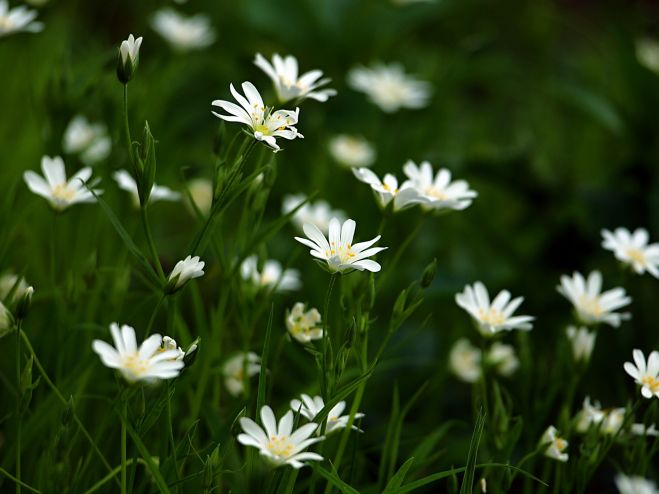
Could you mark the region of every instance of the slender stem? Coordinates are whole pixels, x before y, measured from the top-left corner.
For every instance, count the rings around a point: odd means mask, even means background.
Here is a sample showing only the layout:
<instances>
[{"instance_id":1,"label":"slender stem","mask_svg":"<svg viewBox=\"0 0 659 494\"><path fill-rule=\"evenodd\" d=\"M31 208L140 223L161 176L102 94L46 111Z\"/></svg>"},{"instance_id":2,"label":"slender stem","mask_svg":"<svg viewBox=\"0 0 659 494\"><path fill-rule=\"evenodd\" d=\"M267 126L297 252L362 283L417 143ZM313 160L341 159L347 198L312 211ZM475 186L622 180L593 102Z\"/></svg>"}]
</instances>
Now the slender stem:
<instances>
[{"instance_id":1,"label":"slender stem","mask_svg":"<svg viewBox=\"0 0 659 494\"><path fill-rule=\"evenodd\" d=\"M147 326L145 334L145 338L150 335L155 319L160 308L165 298L165 297L164 293L159 299L152 313Z\"/></svg>"},{"instance_id":2,"label":"slender stem","mask_svg":"<svg viewBox=\"0 0 659 494\"><path fill-rule=\"evenodd\" d=\"M16 477L20 482L21 476L21 447L22 425L22 414L21 405L22 401L21 380L21 340L20 333L21 321L18 321L18 324L16 332L16 374L17 392L16 415L17 422L16 427ZM16 484L16 493L21 494L21 485L18 481Z\"/></svg>"},{"instance_id":3,"label":"slender stem","mask_svg":"<svg viewBox=\"0 0 659 494\"><path fill-rule=\"evenodd\" d=\"M127 490L127 449L126 445L127 441L126 438L127 434L126 427L126 423L123 419L121 422L121 494L126 494ZM127 411L128 407L127 406L128 401L126 397L123 397L123 412L124 417L128 418Z\"/></svg>"},{"instance_id":4,"label":"slender stem","mask_svg":"<svg viewBox=\"0 0 659 494\"><path fill-rule=\"evenodd\" d=\"M41 494L41 491L38 490L23 482L17 478L12 475L4 469L0 467L0 473L17 484L22 486L34 493Z\"/></svg>"},{"instance_id":5,"label":"slender stem","mask_svg":"<svg viewBox=\"0 0 659 494\"><path fill-rule=\"evenodd\" d=\"M64 397L45 371L32 346L26 333L21 328L19 332L23 340L33 359L34 364L36 365L43 378L64 406L69 406L69 402ZM112 472L112 468L98 447L88 431L77 415L74 409L71 410L74 420L92 447L94 451L101 460L108 472ZM119 483L115 478L115 482Z\"/></svg>"},{"instance_id":6,"label":"slender stem","mask_svg":"<svg viewBox=\"0 0 659 494\"><path fill-rule=\"evenodd\" d=\"M134 172L137 172L137 167L133 157L133 149L129 123L128 116L128 101L127 84L124 84L123 97L123 104L124 126L125 136L127 143L129 158Z\"/></svg>"},{"instance_id":7,"label":"slender stem","mask_svg":"<svg viewBox=\"0 0 659 494\"><path fill-rule=\"evenodd\" d=\"M324 322L323 327L322 354L323 354L321 383L321 391L323 399L326 404L329 400L329 393L328 378L329 368L328 355L330 339L329 330L329 309L332 291L338 275L339 274L333 273L330 278L327 290L322 317ZM326 425L326 421L324 421L321 433L323 433Z\"/></svg>"},{"instance_id":8,"label":"slender stem","mask_svg":"<svg viewBox=\"0 0 659 494\"><path fill-rule=\"evenodd\" d=\"M91 494L96 491L105 484L110 481L114 477L121 471L122 467L121 465L116 467L104 477L97 482L83 494ZM127 463L131 465L136 463L146 464L141 458L131 458L127 460Z\"/></svg>"},{"instance_id":9,"label":"slender stem","mask_svg":"<svg viewBox=\"0 0 659 494\"><path fill-rule=\"evenodd\" d=\"M177 454L175 442L173 432L172 417L171 404L171 395L170 391L171 387L171 382L167 382L168 387L167 404L166 408L169 443L171 451L172 458L174 465L175 476L177 481L180 481L180 476L179 469L177 461ZM177 484L176 487L177 492L180 492L180 484Z\"/></svg>"},{"instance_id":10,"label":"slender stem","mask_svg":"<svg viewBox=\"0 0 659 494\"><path fill-rule=\"evenodd\" d=\"M147 212L147 205L142 205L140 209L143 228L144 232L150 252L161 280L165 280L165 275L162 268L157 250L152 235L148 219Z\"/></svg>"}]
</instances>

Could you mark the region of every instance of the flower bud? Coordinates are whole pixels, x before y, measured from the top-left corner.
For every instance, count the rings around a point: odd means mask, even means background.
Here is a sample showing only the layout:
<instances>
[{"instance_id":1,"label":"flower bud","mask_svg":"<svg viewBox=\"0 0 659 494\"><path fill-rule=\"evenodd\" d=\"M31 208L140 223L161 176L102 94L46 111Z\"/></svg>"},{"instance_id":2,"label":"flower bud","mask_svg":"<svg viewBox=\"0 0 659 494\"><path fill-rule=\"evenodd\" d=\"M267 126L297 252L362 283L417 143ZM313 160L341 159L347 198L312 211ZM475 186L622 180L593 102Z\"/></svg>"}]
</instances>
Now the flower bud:
<instances>
[{"instance_id":1,"label":"flower bud","mask_svg":"<svg viewBox=\"0 0 659 494\"><path fill-rule=\"evenodd\" d=\"M139 60L139 51L143 38L141 37L135 39L131 33L127 40L122 41L119 50L117 69L117 77L122 84L127 84L132 78L134 73L137 68Z\"/></svg>"},{"instance_id":2,"label":"flower bud","mask_svg":"<svg viewBox=\"0 0 659 494\"><path fill-rule=\"evenodd\" d=\"M183 357L183 360L186 368L190 367L194 363L196 359L198 354L198 350L200 342L200 338L198 336L187 349Z\"/></svg>"},{"instance_id":3,"label":"flower bud","mask_svg":"<svg viewBox=\"0 0 659 494\"><path fill-rule=\"evenodd\" d=\"M32 296L34 292L34 288L30 285L23 293L16 306L16 315L17 319L21 320L26 317L30 307L31 306Z\"/></svg>"},{"instance_id":4,"label":"flower bud","mask_svg":"<svg viewBox=\"0 0 659 494\"><path fill-rule=\"evenodd\" d=\"M431 263L426 266L422 275L421 282L421 288L427 288L431 284L435 276L437 267L437 261L435 257Z\"/></svg>"},{"instance_id":5,"label":"flower bud","mask_svg":"<svg viewBox=\"0 0 659 494\"><path fill-rule=\"evenodd\" d=\"M172 271L169 276L167 285L165 287L165 293L170 294L175 292L191 279L197 278L204 275L203 269L205 264L197 255L196 257L188 256L183 260L178 262Z\"/></svg>"}]
</instances>

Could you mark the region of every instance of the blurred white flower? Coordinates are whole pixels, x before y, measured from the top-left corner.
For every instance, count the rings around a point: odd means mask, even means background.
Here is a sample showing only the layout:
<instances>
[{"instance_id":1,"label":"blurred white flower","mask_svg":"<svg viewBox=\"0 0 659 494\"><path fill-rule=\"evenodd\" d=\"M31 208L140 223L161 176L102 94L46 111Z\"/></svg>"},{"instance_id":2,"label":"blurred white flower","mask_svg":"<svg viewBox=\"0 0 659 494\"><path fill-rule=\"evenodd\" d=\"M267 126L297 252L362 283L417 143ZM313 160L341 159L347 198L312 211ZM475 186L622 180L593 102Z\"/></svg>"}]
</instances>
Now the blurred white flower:
<instances>
[{"instance_id":1,"label":"blurred white flower","mask_svg":"<svg viewBox=\"0 0 659 494\"><path fill-rule=\"evenodd\" d=\"M633 423L630 428L631 434L639 436L646 436L659 437L659 431L653 423L648 427L643 423Z\"/></svg>"},{"instance_id":2,"label":"blurred white flower","mask_svg":"<svg viewBox=\"0 0 659 494\"><path fill-rule=\"evenodd\" d=\"M659 74L659 42L650 38L636 40L636 56L640 64L644 66L648 69Z\"/></svg>"},{"instance_id":3,"label":"blurred white flower","mask_svg":"<svg viewBox=\"0 0 659 494\"><path fill-rule=\"evenodd\" d=\"M295 399L291 400L290 405L293 412L298 412L308 420L313 421L317 415L321 412L325 405L321 396L310 397L308 394L301 394L301 400ZM346 401L339 401L328 413L325 433L328 435L347 426L350 416L346 415L341 416L346 406ZM355 413L354 420L360 419L366 416L362 413ZM321 428L319 424L316 433L320 434ZM351 429L360 430L354 424Z\"/></svg>"},{"instance_id":4,"label":"blurred white flower","mask_svg":"<svg viewBox=\"0 0 659 494\"><path fill-rule=\"evenodd\" d=\"M569 326L566 331L567 336L571 344L573 357L576 362L582 361L585 362L589 362L596 340L596 332L592 332L587 329L587 327L581 327Z\"/></svg>"},{"instance_id":5,"label":"blurred white flower","mask_svg":"<svg viewBox=\"0 0 659 494\"><path fill-rule=\"evenodd\" d=\"M376 152L372 144L362 137L342 134L330 139L328 148L330 153L334 160L343 165L349 167L366 167L370 166L375 162Z\"/></svg>"},{"instance_id":6,"label":"blurred white flower","mask_svg":"<svg viewBox=\"0 0 659 494\"><path fill-rule=\"evenodd\" d=\"M160 334L151 335L137 348L135 330L130 326L122 324L121 328L115 323L111 323L110 328L115 347L101 340L93 340L92 349L98 354L104 365L110 368L117 369L127 381L132 382L142 381L151 382L177 377L184 365L182 361L177 359L178 354L176 350L161 350L162 338Z\"/></svg>"},{"instance_id":7,"label":"blurred white flower","mask_svg":"<svg viewBox=\"0 0 659 494\"><path fill-rule=\"evenodd\" d=\"M210 24L210 20L207 16L200 14L190 17L183 16L173 9L169 8L163 8L154 14L151 20L151 24L154 30L164 38L175 49L181 51L186 51L203 48L212 44L215 39L215 33Z\"/></svg>"},{"instance_id":8,"label":"blurred white flower","mask_svg":"<svg viewBox=\"0 0 659 494\"><path fill-rule=\"evenodd\" d=\"M590 325L600 323L606 323L614 327L618 327L622 320L631 318L630 313L619 313L613 312L631 303L631 298L627 296L623 288L617 288L601 293L602 283L602 277L600 271L594 271L589 274L587 281L580 273L576 272L570 277L563 275L561 279L561 285L557 287L558 291L572 303L580 320L585 324Z\"/></svg>"},{"instance_id":9,"label":"blurred white flower","mask_svg":"<svg viewBox=\"0 0 659 494\"><path fill-rule=\"evenodd\" d=\"M579 432L584 433L588 431L591 426L599 427L599 429L602 433L615 436L622 426L625 414L625 408L615 408L603 410L598 402L591 403L590 398L586 397L583 402L582 409L577 415L576 420L577 420L576 429Z\"/></svg>"},{"instance_id":10,"label":"blurred white flower","mask_svg":"<svg viewBox=\"0 0 659 494\"><path fill-rule=\"evenodd\" d=\"M272 64L259 53L257 53L254 62L257 67L264 71L273 82L280 103L285 103L292 100L300 100L308 98L323 102L327 101L330 96L336 95L336 90L332 89L317 89L331 82L329 78L321 78L323 74L321 70L313 70L300 75L298 71L298 63L296 58L290 55L283 58L277 54L272 55Z\"/></svg>"},{"instance_id":11,"label":"blurred white flower","mask_svg":"<svg viewBox=\"0 0 659 494\"><path fill-rule=\"evenodd\" d=\"M309 253L314 257L321 260L321 264L331 273L345 273L353 270L377 272L381 269L380 264L368 258L387 248L388 247L370 247L380 239L380 235L369 241L352 244L356 225L354 220L348 218L342 225L337 218L332 218L329 227L329 241L316 225L306 224L302 227L307 238L295 237L295 240L312 249Z\"/></svg>"},{"instance_id":12,"label":"blurred white flower","mask_svg":"<svg viewBox=\"0 0 659 494\"><path fill-rule=\"evenodd\" d=\"M69 154L78 154L82 162L89 166L103 160L109 156L111 149L111 140L108 134L106 126L100 123L91 124L83 115L77 115L71 120L64 133L62 145L65 152Z\"/></svg>"},{"instance_id":13,"label":"blurred white flower","mask_svg":"<svg viewBox=\"0 0 659 494\"><path fill-rule=\"evenodd\" d=\"M30 32L34 33L39 32L43 29L43 23L35 21L37 16L37 12L24 6L19 6L9 10L9 5L7 0L0 0L0 38L18 32Z\"/></svg>"},{"instance_id":14,"label":"blurred white flower","mask_svg":"<svg viewBox=\"0 0 659 494\"><path fill-rule=\"evenodd\" d=\"M475 347L465 338L461 338L454 343L449 355L449 369L460 379L466 382L473 383L479 381L482 375L481 362L481 350Z\"/></svg>"},{"instance_id":15,"label":"blurred white flower","mask_svg":"<svg viewBox=\"0 0 659 494\"><path fill-rule=\"evenodd\" d=\"M371 186L375 194L381 208L385 209L393 199L393 210L394 212L409 208L419 204L429 202L426 198L422 197L416 187L414 187L410 181L406 181L399 189L397 178L391 174L386 174L382 180L373 172L367 168L352 168L353 173L357 179Z\"/></svg>"},{"instance_id":16,"label":"blurred white flower","mask_svg":"<svg viewBox=\"0 0 659 494\"><path fill-rule=\"evenodd\" d=\"M470 314L477 324L481 334L485 336L491 336L503 330L509 331L514 329L527 330L532 329L533 316L512 316L515 311L523 301L523 296L511 300L511 294L506 290L502 290L491 303L488 292L482 282L478 281L473 286L467 285L462 293L456 294L455 299L456 303Z\"/></svg>"},{"instance_id":17,"label":"blurred white flower","mask_svg":"<svg viewBox=\"0 0 659 494\"><path fill-rule=\"evenodd\" d=\"M176 353L175 360L182 360L184 357L186 352L178 346L177 342L172 338L168 336L164 336L159 350L162 352L167 351L173 351Z\"/></svg>"},{"instance_id":18,"label":"blurred white flower","mask_svg":"<svg viewBox=\"0 0 659 494\"><path fill-rule=\"evenodd\" d=\"M166 290L172 292L177 290L190 280L200 277L204 275L203 267L204 268L206 262L200 261L200 256L194 256L188 255L185 259L178 262L173 269L168 278L168 286Z\"/></svg>"},{"instance_id":19,"label":"blurred white flower","mask_svg":"<svg viewBox=\"0 0 659 494\"><path fill-rule=\"evenodd\" d=\"M633 349L633 358L635 365L630 362L624 362L624 369L630 376L634 378L636 383L641 385L641 395L650 400L653 396L659 398L659 351L652 351L649 355L646 363L645 357L642 351L638 349Z\"/></svg>"},{"instance_id":20,"label":"blurred white flower","mask_svg":"<svg viewBox=\"0 0 659 494\"><path fill-rule=\"evenodd\" d=\"M204 178L197 178L189 181L187 187L192 200L198 209L204 216L208 216L212 207L213 197L213 186L211 181ZM186 203L193 213L195 213L194 209L187 200Z\"/></svg>"},{"instance_id":21,"label":"blurred white flower","mask_svg":"<svg viewBox=\"0 0 659 494\"><path fill-rule=\"evenodd\" d=\"M276 467L288 464L297 470L305 465L302 461L322 461L323 457L316 453L303 451L309 446L324 439L323 437L310 438L318 425L314 423L309 423L302 426L293 431L293 413L290 409L280 420L278 425L273 412L269 406L265 405L261 408L260 415L263 428L257 425L251 418L240 417L240 424L244 432L238 435L237 439L241 444L258 448L267 461Z\"/></svg>"},{"instance_id":22,"label":"blurred white flower","mask_svg":"<svg viewBox=\"0 0 659 494\"><path fill-rule=\"evenodd\" d=\"M222 373L224 377L224 382L227 389L232 396L237 396L244 393L245 385L249 378L260 373L261 366L260 363L260 357L256 354L252 352L242 353L242 352L233 356L226 361L222 368Z\"/></svg>"},{"instance_id":23,"label":"blurred white flower","mask_svg":"<svg viewBox=\"0 0 659 494\"><path fill-rule=\"evenodd\" d=\"M548 444L546 449L544 455L562 462L566 462L570 456L565 452L568 446L568 442L560 437L559 437L557 429L553 426L549 426L544 432L540 441L540 444Z\"/></svg>"},{"instance_id":24,"label":"blurred white flower","mask_svg":"<svg viewBox=\"0 0 659 494\"><path fill-rule=\"evenodd\" d=\"M0 301L5 300L13 290L11 300L13 303L24 296L29 287L24 277L19 277L12 272L8 272L0 276Z\"/></svg>"},{"instance_id":25,"label":"blurred white flower","mask_svg":"<svg viewBox=\"0 0 659 494\"><path fill-rule=\"evenodd\" d=\"M403 183L403 187L413 186L425 200L422 205L423 209L434 210L447 209L462 210L470 206L477 193L469 188L468 182L461 180L451 181L451 172L447 169L439 169L437 173L433 178L433 170L431 164L426 161L417 166L413 161L409 160L404 165L403 170L409 180Z\"/></svg>"},{"instance_id":26,"label":"blurred white flower","mask_svg":"<svg viewBox=\"0 0 659 494\"><path fill-rule=\"evenodd\" d=\"M294 291L301 288L301 283L298 270L294 269L283 269L281 263L275 260L266 260L263 264L263 268L260 273L258 269L258 259L256 255L248 256L242 263L240 270L243 279L252 283L258 287L274 288L278 292Z\"/></svg>"},{"instance_id":27,"label":"blurred white flower","mask_svg":"<svg viewBox=\"0 0 659 494\"><path fill-rule=\"evenodd\" d=\"M647 271L656 278L659 278L659 243L655 243L648 245L649 236L647 230L640 228L636 229L633 234L627 229L621 227L612 232L605 229L601 232L604 239L602 245L606 249L611 250L614 254L616 258L626 264L629 264L637 274L642 274Z\"/></svg>"},{"instance_id":28,"label":"blurred white flower","mask_svg":"<svg viewBox=\"0 0 659 494\"><path fill-rule=\"evenodd\" d=\"M351 69L348 74L348 84L354 89L365 93L372 102L388 113L396 112L401 108L410 108L415 109L425 107L431 95L431 87L429 83L417 80L405 74L402 64L393 63L388 65L382 64L376 64L372 68L358 67Z\"/></svg>"},{"instance_id":29,"label":"blurred white flower","mask_svg":"<svg viewBox=\"0 0 659 494\"><path fill-rule=\"evenodd\" d=\"M345 221L346 215L342 210L333 210L329 204L325 201L320 200L313 203L306 203L296 212L292 218L292 222L301 230L306 222L316 225L325 234L329 229L329 223L332 217L336 217L341 221ZM303 202L306 198L303 194L296 194L294 195L288 195L284 197L282 205L282 213L286 214L294 209L298 205Z\"/></svg>"},{"instance_id":30,"label":"blurred white flower","mask_svg":"<svg viewBox=\"0 0 659 494\"><path fill-rule=\"evenodd\" d=\"M516 355L514 347L510 345L499 342L494 342L486 354L486 363L494 368L497 373L503 376L508 377L512 375L519 367L519 360Z\"/></svg>"},{"instance_id":31,"label":"blurred white flower","mask_svg":"<svg viewBox=\"0 0 659 494\"><path fill-rule=\"evenodd\" d=\"M89 203L96 202L96 199L90 190L85 187L84 183L91 177L92 171L89 167L82 168L67 182L63 159L58 156L51 158L45 155L40 163L45 179L31 170L24 172L23 177L29 189L36 194L47 199L52 208L58 211L62 211L72 205L78 203ZM95 190L98 195L103 191Z\"/></svg>"},{"instance_id":32,"label":"blurred white flower","mask_svg":"<svg viewBox=\"0 0 659 494\"><path fill-rule=\"evenodd\" d=\"M211 105L218 106L229 114L227 115L212 111L213 115L226 121L242 123L248 126L257 140L262 141L275 151L281 150L275 139L279 137L289 140L303 137L294 126L298 122L299 108L294 111L290 110L278 110L274 111L264 105L261 95L251 82L243 82L242 87L245 97L238 93L230 83L230 91L240 106L232 102L224 100L214 100Z\"/></svg>"},{"instance_id":33,"label":"blurred white flower","mask_svg":"<svg viewBox=\"0 0 659 494\"><path fill-rule=\"evenodd\" d=\"M13 327L13 323L10 311L6 308L4 304L0 300L0 338L6 335L11 331Z\"/></svg>"},{"instance_id":34,"label":"blurred white flower","mask_svg":"<svg viewBox=\"0 0 659 494\"><path fill-rule=\"evenodd\" d=\"M139 208L140 206L140 200L137 185L130 173L125 170L118 170L113 175L113 177L121 189L130 193L132 201L134 207ZM154 184L151 190L148 201L149 204L159 201L177 201L181 199L181 194L165 186L161 186Z\"/></svg>"},{"instance_id":35,"label":"blurred white flower","mask_svg":"<svg viewBox=\"0 0 659 494\"><path fill-rule=\"evenodd\" d=\"M615 478L616 486L620 493L621 494L659 494L659 490L654 482L639 476L627 476L621 473L619 473Z\"/></svg>"},{"instance_id":36,"label":"blurred white flower","mask_svg":"<svg viewBox=\"0 0 659 494\"><path fill-rule=\"evenodd\" d=\"M321 322L321 316L317 309L312 308L305 312L305 305L301 302L296 302L290 312L287 311L286 320L287 329L291 336L301 343L308 343L313 340L321 339L323 335L323 330L320 326Z\"/></svg>"}]
</instances>

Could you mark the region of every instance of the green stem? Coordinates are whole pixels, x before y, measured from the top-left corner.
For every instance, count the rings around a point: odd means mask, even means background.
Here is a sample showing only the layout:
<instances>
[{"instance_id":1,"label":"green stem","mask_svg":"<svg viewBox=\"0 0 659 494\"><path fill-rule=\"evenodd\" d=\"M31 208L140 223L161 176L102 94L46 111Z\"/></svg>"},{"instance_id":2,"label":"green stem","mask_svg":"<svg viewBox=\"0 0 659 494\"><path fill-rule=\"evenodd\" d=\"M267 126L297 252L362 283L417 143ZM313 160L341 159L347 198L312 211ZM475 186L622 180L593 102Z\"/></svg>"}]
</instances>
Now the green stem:
<instances>
[{"instance_id":1,"label":"green stem","mask_svg":"<svg viewBox=\"0 0 659 494\"><path fill-rule=\"evenodd\" d=\"M161 280L165 280L165 275L162 268L157 250L154 242L149 224L147 213L147 205L142 205L140 209L143 228L150 252Z\"/></svg>"},{"instance_id":2,"label":"green stem","mask_svg":"<svg viewBox=\"0 0 659 494\"><path fill-rule=\"evenodd\" d=\"M174 465L175 476L177 481L180 481L179 467L177 461L177 454L175 442L173 432L172 417L171 406L171 393L169 392L171 388L171 382L168 382L168 389L167 404L166 409L168 429L169 443L171 451L172 458ZM176 488L177 492L180 492L180 484L176 483Z\"/></svg>"},{"instance_id":3,"label":"green stem","mask_svg":"<svg viewBox=\"0 0 659 494\"><path fill-rule=\"evenodd\" d=\"M127 84L124 84L123 97L123 104L124 126L125 137L127 142L128 152L129 156L129 160L133 168L134 176L137 177L137 166L134 160L133 155L133 148L128 117L128 103Z\"/></svg>"},{"instance_id":4,"label":"green stem","mask_svg":"<svg viewBox=\"0 0 659 494\"><path fill-rule=\"evenodd\" d=\"M62 404L66 407L70 405L50 378L38 358L32 346L26 333L20 328L19 332L28 350L33 358L33 362L37 367L40 373L48 385L55 394ZM71 410L74 420L92 447L94 451L100 459L108 471L111 472L112 468L98 447L90 434L73 409ZM119 485L118 481L114 480Z\"/></svg>"},{"instance_id":5,"label":"green stem","mask_svg":"<svg viewBox=\"0 0 659 494\"><path fill-rule=\"evenodd\" d=\"M145 339L149 336L154 323L158 312L165 298L165 297L164 293L159 299L152 313L147 326L145 334Z\"/></svg>"},{"instance_id":6,"label":"green stem","mask_svg":"<svg viewBox=\"0 0 659 494\"><path fill-rule=\"evenodd\" d=\"M16 427L16 438L17 442L16 447L16 477L20 482L21 476L21 447L22 425L22 417L21 404L22 400L21 381L21 340L20 331L21 323L19 320L16 332L16 373L17 391L16 416L17 422ZM17 482L16 485L16 493L21 494L21 483Z\"/></svg>"},{"instance_id":7,"label":"green stem","mask_svg":"<svg viewBox=\"0 0 659 494\"><path fill-rule=\"evenodd\" d=\"M122 464L116 467L104 477L97 482L90 488L83 494L91 494L97 491L101 487L114 478L122 469ZM127 460L127 464L131 465L135 463L140 463L146 466L146 463L140 458L135 459L131 458Z\"/></svg>"},{"instance_id":8,"label":"green stem","mask_svg":"<svg viewBox=\"0 0 659 494\"><path fill-rule=\"evenodd\" d=\"M126 422L122 420L121 423L121 494L126 494L127 490L127 449L126 445L127 441L126 438L127 434L126 429ZM127 418L127 399L125 396L123 399L123 415Z\"/></svg>"},{"instance_id":9,"label":"green stem","mask_svg":"<svg viewBox=\"0 0 659 494\"><path fill-rule=\"evenodd\" d=\"M22 486L34 493L41 494L41 491L38 490L23 482L12 475L4 469L0 467L0 473L17 484Z\"/></svg>"},{"instance_id":10,"label":"green stem","mask_svg":"<svg viewBox=\"0 0 659 494\"><path fill-rule=\"evenodd\" d=\"M327 290L322 317L324 322L323 327L322 352L323 356L321 382L321 393L325 403L329 402L329 389L328 376L329 368L328 355L330 339L329 330L329 310L332 291L338 275L339 274L333 273L330 278ZM320 434L324 433L326 422L325 420Z\"/></svg>"}]
</instances>

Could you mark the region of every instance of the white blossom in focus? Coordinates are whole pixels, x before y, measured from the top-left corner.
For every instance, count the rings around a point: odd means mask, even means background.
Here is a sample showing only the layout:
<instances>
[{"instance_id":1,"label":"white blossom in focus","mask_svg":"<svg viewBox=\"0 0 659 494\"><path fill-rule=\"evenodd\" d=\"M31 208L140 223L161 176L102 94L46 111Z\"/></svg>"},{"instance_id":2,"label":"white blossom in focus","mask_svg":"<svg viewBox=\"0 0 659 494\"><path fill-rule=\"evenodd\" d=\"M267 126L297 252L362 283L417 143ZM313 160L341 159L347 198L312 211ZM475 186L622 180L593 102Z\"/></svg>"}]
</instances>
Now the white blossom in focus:
<instances>
[{"instance_id":1,"label":"white blossom in focus","mask_svg":"<svg viewBox=\"0 0 659 494\"><path fill-rule=\"evenodd\" d=\"M646 362L645 357L642 351L638 349L633 349L633 357L634 363L628 362L624 362L624 369L630 376L634 378L636 383L641 385L641 392L642 396L648 399L655 397L659 398L659 351L651 351Z\"/></svg>"},{"instance_id":2,"label":"white blossom in focus","mask_svg":"<svg viewBox=\"0 0 659 494\"><path fill-rule=\"evenodd\" d=\"M445 209L462 210L470 206L477 193L469 188L469 184L463 180L451 181L451 172L447 169L439 169L437 174L433 176L432 164L424 160L419 166L409 159L402 168L408 179L401 187L414 187L424 200L422 207L428 210L440 210Z\"/></svg>"},{"instance_id":3,"label":"white blossom in focus","mask_svg":"<svg viewBox=\"0 0 659 494\"><path fill-rule=\"evenodd\" d=\"M186 258L178 262L173 269L168 278L168 288L172 291L177 290L190 280L200 277L204 275L203 269L205 265L205 262L201 261L199 256L194 256L188 255Z\"/></svg>"}]
</instances>

